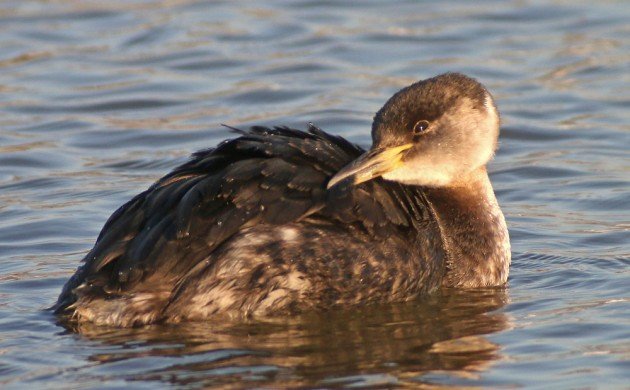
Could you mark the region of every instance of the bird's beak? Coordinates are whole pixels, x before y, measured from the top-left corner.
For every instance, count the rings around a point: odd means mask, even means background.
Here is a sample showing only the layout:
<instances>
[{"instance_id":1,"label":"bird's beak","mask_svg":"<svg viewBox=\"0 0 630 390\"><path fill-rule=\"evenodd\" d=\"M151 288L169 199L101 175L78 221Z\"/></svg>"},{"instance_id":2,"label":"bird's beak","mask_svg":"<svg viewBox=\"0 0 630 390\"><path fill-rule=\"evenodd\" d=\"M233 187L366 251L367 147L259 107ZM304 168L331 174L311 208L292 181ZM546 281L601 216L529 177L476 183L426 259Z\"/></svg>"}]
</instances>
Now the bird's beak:
<instances>
[{"instance_id":1,"label":"bird's beak","mask_svg":"<svg viewBox=\"0 0 630 390\"><path fill-rule=\"evenodd\" d=\"M410 143L399 146L382 148L373 148L343 168L332 177L329 181L327 187L329 189L348 178L352 179L351 185L356 185L381 176L401 166L404 152L414 145Z\"/></svg>"}]
</instances>

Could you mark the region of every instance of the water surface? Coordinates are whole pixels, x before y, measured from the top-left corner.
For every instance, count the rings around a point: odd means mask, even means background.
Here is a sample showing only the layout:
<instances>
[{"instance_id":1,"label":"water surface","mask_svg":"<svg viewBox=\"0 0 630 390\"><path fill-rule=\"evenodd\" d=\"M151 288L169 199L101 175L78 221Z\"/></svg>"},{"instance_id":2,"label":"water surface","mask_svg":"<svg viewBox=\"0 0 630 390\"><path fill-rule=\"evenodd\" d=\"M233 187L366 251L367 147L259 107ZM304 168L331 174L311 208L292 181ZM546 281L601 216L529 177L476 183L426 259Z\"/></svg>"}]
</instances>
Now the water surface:
<instances>
[{"instance_id":1,"label":"water surface","mask_svg":"<svg viewBox=\"0 0 630 390\"><path fill-rule=\"evenodd\" d=\"M630 80L630 5L624 1L578 2L570 1L366 2L277 1L265 6L260 2L122 1L4 1L0 14L0 386L8 388L38 387L57 388L188 386L261 387L365 387L426 386L623 387L630 383L630 99L627 88ZM215 322L121 330L85 327L75 332L65 329L46 311L93 242L107 217L120 205L187 158L192 151L213 145L231 134L220 123L236 126L284 124L304 128L307 121L369 147L371 116L399 87L447 71L460 71L480 79L495 94L503 119L501 147L489 169L512 236L513 262L508 288L469 292L446 291L418 302L307 314L297 317L233 324Z\"/></svg>"}]
</instances>

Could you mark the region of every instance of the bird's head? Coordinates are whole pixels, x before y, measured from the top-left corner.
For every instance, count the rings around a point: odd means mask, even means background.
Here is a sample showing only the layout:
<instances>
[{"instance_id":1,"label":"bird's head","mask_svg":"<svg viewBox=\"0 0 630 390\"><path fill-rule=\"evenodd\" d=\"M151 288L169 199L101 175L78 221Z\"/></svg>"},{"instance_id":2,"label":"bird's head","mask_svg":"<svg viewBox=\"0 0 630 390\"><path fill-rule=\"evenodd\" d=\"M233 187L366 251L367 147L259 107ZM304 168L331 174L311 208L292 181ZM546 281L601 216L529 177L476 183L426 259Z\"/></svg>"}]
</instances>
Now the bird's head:
<instances>
[{"instance_id":1,"label":"bird's head","mask_svg":"<svg viewBox=\"0 0 630 390\"><path fill-rule=\"evenodd\" d=\"M447 187L465 179L469 174L486 165L492 157L497 146L499 130L499 116L491 94L477 81L464 75L456 73L448 73L415 83L399 91L387 101L375 116L372 127L373 146L370 150L341 170L329 180L328 189L347 180L357 184L379 177L405 184L433 187Z\"/></svg>"}]
</instances>

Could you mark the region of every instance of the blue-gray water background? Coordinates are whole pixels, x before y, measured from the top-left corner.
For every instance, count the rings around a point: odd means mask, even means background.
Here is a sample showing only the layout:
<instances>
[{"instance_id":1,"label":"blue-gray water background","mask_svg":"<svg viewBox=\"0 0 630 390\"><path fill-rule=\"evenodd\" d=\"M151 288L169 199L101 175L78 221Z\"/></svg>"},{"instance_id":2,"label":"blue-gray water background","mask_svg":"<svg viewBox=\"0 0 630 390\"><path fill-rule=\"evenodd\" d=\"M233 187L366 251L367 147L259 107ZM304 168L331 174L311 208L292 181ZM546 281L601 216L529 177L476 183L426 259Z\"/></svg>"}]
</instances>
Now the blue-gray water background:
<instances>
[{"instance_id":1,"label":"blue-gray water background","mask_svg":"<svg viewBox=\"0 0 630 390\"><path fill-rule=\"evenodd\" d=\"M630 5L627 1L338 2L328 1L225 2L167 1L4 1L0 4L0 387L88 388L167 385L245 387L350 387L442 385L561 387L626 387L630 381ZM513 262L508 289L470 292L449 292L408 304L345 310L236 325L207 323L125 330L85 328L81 334L66 332L45 309L54 302L60 289L94 241L106 218L120 205L187 158L190 152L213 145L231 134L219 125L284 124L304 128L307 121L369 147L371 116L400 86L447 71L460 71L480 79L495 94L503 119L501 147L489 169L512 236Z\"/></svg>"}]
</instances>

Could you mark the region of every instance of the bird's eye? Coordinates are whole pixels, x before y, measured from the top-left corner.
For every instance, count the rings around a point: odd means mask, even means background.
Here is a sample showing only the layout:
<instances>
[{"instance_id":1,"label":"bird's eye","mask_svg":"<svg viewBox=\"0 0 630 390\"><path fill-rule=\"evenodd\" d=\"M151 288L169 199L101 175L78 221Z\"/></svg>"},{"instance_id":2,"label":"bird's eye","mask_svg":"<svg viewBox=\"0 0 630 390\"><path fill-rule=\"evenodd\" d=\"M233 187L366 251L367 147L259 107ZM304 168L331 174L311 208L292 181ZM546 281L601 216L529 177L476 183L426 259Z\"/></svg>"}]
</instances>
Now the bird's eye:
<instances>
[{"instance_id":1,"label":"bird's eye","mask_svg":"<svg viewBox=\"0 0 630 390\"><path fill-rule=\"evenodd\" d=\"M413 131L415 135L418 135L424 132L429 128L430 124L427 120L421 120L417 122L416 123L413 128Z\"/></svg>"}]
</instances>

